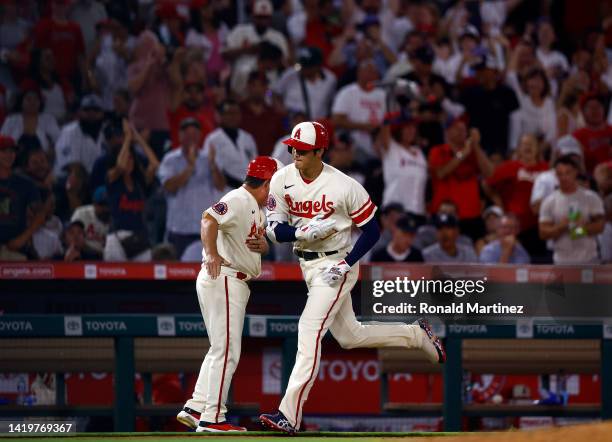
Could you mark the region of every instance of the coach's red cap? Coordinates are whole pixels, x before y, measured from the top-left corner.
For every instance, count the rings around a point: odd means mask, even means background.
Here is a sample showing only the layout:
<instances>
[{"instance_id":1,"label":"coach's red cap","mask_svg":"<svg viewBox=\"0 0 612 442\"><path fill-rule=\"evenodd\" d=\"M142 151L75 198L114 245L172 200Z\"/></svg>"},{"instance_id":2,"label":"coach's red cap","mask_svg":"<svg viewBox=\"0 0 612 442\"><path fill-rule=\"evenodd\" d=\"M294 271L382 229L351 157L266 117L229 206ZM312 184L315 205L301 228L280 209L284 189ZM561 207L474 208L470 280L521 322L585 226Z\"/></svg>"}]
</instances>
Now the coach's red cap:
<instances>
[{"instance_id":1,"label":"coach's red cap","mask_svg":"<svg viewBox=\"0 0 612 442\"><path fill-rule=\"evenodd\" d=\"M0 135L0 150L9 149L15 149L16 145L14 139L10 137L6 136Z\"/></svg>"},{"instance_id":2,"label":"coach's red cap","mask_svg":"<svg viewBox=\"0 0 612 442\"><path fill-rule=\"evenodd\" d=\"M324 125L316 121L314 122L303 122L296 125L293 129L291 134L291 138L287 139L282 142L298 150L303 150L326 149L329 147L329 137L328 132Z\"/></svg>"},{"instance_id":3,"label":"coach's red cap","mask_svg":"<svg viewBox=\"0 0 612 442\"><path fill-rule=\"evenodd\" d=\"M258 156L250 162L248 166L246 175L257 178L266 180L271 179L274 174L278 169L278 162L274 158L267 156Z\"/></svg>"}]
</instances>

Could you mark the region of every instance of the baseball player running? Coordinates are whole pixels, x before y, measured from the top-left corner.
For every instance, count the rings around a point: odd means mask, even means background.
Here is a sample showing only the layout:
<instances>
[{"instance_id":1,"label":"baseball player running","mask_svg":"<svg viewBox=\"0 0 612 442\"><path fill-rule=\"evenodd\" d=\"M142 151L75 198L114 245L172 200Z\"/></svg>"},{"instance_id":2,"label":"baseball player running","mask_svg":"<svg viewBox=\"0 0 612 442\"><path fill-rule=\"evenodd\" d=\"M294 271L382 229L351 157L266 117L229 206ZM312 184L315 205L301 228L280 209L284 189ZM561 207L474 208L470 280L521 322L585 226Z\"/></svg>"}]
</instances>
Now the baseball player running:
<instances>
[{"instance_id":1,"label":"baseball player running","mask_svg":"<svg viewBox=\"0 0 612 442\"><path fill-rule=\"evenodd\" d=\"M365 189L356 181L332 167L322 162L323 153L328 146L328 135L324 126L316 122L303 122L294 127L290 138L284 141L292 152L294 163L278 171L273 177L267 206L268 212L267 236L275 242L293 242L308 289L308 298L299 322L297 355L287 388L277 413L260 415L262 425L274 430L293 434L300 429L304 404L317 376L321 354L321 342L328 329L343 348L370 347L398 347L422 349L433 363L445 363L446 356L441 342L432 332L426 321L420 320L414 324L387 324L365 325L357 321L352 306L350 293L358 278L359 268L358 261L379 240L380 232L374 216L376 208ZM351 229L353 224L360 228L362 234L351 248Z\"/></svg>"},{"instance_id":2,"label":"baseball player running","mask_svg":"<svg viewBox=\"0 0 612 442\"><path fill-rule=\"evenodd\" d=\"M250 293L247 281L261 273L261 255L267 253L268 247L265 237L265 216L262 209L268 197L271 179L277 168L277 162L273 158L260 156L249 162L243 186L229 192L218 202L203 213L201 224L201 238L203 246L203 263L196 282L197 295L211 346L204 359L192 397L176 417L180 422L196 431L221 432L247 431L243 428L225 422L226 400L232 377L239 361L245 310Z\"/></svg>"}]
</instances>

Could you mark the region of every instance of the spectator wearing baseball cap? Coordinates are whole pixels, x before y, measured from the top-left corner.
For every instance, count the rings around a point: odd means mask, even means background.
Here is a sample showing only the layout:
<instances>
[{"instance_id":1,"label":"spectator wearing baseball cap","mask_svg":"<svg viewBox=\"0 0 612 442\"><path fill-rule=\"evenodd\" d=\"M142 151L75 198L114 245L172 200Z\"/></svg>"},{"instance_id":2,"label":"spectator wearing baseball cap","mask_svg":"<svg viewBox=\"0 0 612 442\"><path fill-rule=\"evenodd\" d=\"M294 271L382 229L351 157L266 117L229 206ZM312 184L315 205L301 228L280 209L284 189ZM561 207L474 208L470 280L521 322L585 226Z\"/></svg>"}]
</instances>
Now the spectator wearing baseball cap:
<instances>
[{"instance_id":1,"label":"spectator wearing baseball cap","mask_svg":"<svg viewBox=\"0 0 612 442\"><path fill-rule=\"evenodd\" d=\"M435 223L438 215L443 214L451 215L457 218L457 206L452 200L446 200L441 203L436 214L433 214L432 216L419 226L415 240L414 245L421 250L423 250L437 241L437 230ZM474 241L469 237L461 233L460 233L457 242L473 248Z\"/></svg>"},{"instance_id":2,"label":"spectator wearing baseball cap","mask_svg":"<svg viewBox=\"0 0 612 442\"><path fill-rule=\"evenodd\" d=\"M274 10L271 0L256 0L253 5L251 22L236 25L227 36L225 48L222 55L227 59L232 61L232 78L231 83L232 89L241 96L243 92L238 85L242 78L246 78L251 71L256 67L257 59L258 45L263 42L269 43L279 48L283 55L283 60L287 60L289 56L289 45L284 35L271 27L272 17Z\"/></svg>"},{"instance_id":3,"label":"spectator wearing baseball cap","mask_svg":"<svg viewBox=\"0 0 612 442\"><path fill-rule=\"evenodd\" d=\"M484 52L480 44L480 34L478 30L475 26L468 24L460 31L458 39L459 50L449 58L449 70L453 73L452 84L461 83L466 79L472 78L474 74L473 65L480 61L479 56Z\"/></svg>"},{"instance_id":4,"label":"spectator wearing baseball cap","mask_svg":"<svg viewBox=\"0 0 612 442\"><path fill-rule=\"evenodd\" d=\"M457 218L452 215L444 214L436 215L435 224L437 231L437 242L422 251L425 262L430 263L476 263L478 260L473 248L457 242L459 235L459 223Z\"/></svg>"},{"instance_id":5,"label":"spectator wearing baseball cap","mask_svg":"<svg viewBox=\"0 0 612 442\"><path fill-rule=\"evenodd\" d=\"M102 254L99 250L91 248L86 238L86 226L79 220L74 220L67 225L62 234L65 252L61 258L62 259L67 262L84 261L93 261L102 259Z\"/></svg>"},{"instance_id":6,"label":"spectator wearing baseball cap","mask_svg":"<svg viewBox=\"0 0 612 442\"><path fill-rule=\"evenodd\" d=\"M595 94L591 94L583 97L581 101L581 108L585 123L584 127L576 130L573 134L576 139L581 143L587 173L592 174L597 164L604 162L612 158L612 125L608 124L606 120L604 101L603 97Z\"/></svg>"},{"instance_id":7,"label":"spectator wearing baseball cap","mask_svg":"<svg viewBox=\"0 0 612 442\"><path fill-rule=\"evenodd\" d=\"M103 136L102 129L104 113L101 99L96 95L91 94L85 96L81 99L78 120L69 123L62 127L61 132L56 144L56 160L54 166L54 175L59 176L63 174L65 166L71 163L79 163L83 165L88 173L92 172L93 166L96 159L102 154L102 144Z\"/></svg>"},{"instance_id":8,"label":"spectator wearing baseball cap","mask_svg":"<svg viewBox=\"0 0 612 442\"><path fill-rule=\"evenodd\" d=\"M552 240L553 254L553 260L555 264L591 264L600 262L597 244L597 235L603 232L605 225L603 202L596 193L580 185L579 180L579 166L570 156L562 156L555 161L555 169L560 187L545 198L541 205L539 216L539 230L541 238L545 240Z\"/></svg>"},{"instance_id":9,"label":"spectator wearing baseball cap","mask_svg":"<svg viewBox=\"0 0 612 442\"><path fill-rule=\"evenodd\" d=\"M487 53L486 55L482 55L478 64L474 66L477 83L463 89L460 96L459 101L465 106L467 114L470 115L470 121L473 126L479 129L482 139L482 144L489 155L495 153L504 158L507 151L511 114L520 106L513 90L501 81L500 67L496 60L491 54Z\"/></svg>"},{"instance_id":10,"label":"spectator wearing baseball cap","mask_svg":"<svg viewBox=\"0 0 612 442\"><path fill-rule=\"evenodd\" d=\"M504 215L504 211L498 206L494 205L486 208L483 212L482 216L485 228L485 235L477 240L473 245L478 256L484 247L496 239L497 239L498 227L500 219Z\"/></svg>"},{"instance_id":11,"label":"spectator wearing baseball cap","mask_svg":"<svg viewBox=\"0 0 612 442\"><path fill-rule=\"evenodd\" d=\"M12 138L0 135L0 207L4 208L0 221L0 260L25 260L36 256L31 243L34 232L46 222L46 212L40 209L41 200L39 191L34 183L28 178L14 173L13 167L16 156L16 145ZM28 213L31 209L35 211L35 216L29 222Z\"/></svg>"},{"instance_id":12,"label":"spectator wearing baseball cap","mask_svg":"<svg viewBox=\"0 0 612 442\"><path fill-rule=\"evenodd\" d=\"M102 256L104 249L105 241L109 230L110 216L110 212L106 187L100 186L94 190L91 204L78 207L74 212L71 218L71 223L78 222L82 224L85 237L85 241L88 248Z\"/></svg>"},{"instance_id":13,"label":"spectator wearing baseball cap","mask_svg":"<svg viewBox=\"0 0 612 442\"><path fill-rule=\"evenodd\" d=\"M417 248L413 247L413 243L417 229L417 221L410 215L405 215L397 220L390 243L385 247L377 250L373 252L370 260L373 262L423 262L423 257L421 253Z\"/></svg>"},{"instance_id":14,"label":"spectator wearing baseball cap","mask_svg":"<svg viewBox=\"0 0 612 442\"><path fill-rule=\"evenodd\" d=\"M541 203L544 199L558 188L558 180L554 167L539 174L536 178L533 185L530 197L530 205L534 214L538 215ZM579 169L583 172L584 168L583 151L579 141L573 135L566 135L558 139L551 158L553 165L557 158L564 156L569 156L579 165Z\"/></svg>"},{"instance_id":15,"label":"spectator wearing baseball cap","mask_svg":"<svg viewBox=\"0 0 612 442\"><path fill-rule=\"evenodd\" d=\"M172 150L163 157L157 175L163 187L167 203L166 220L166 237L169 243L174 246L177 256L181 256L186 248L193 242L199 240L200 226L200 219L203 211L217 201L221 195L214 186L213 171L219 173L209 159L208 155L200 149L201 127L199 120L192 118L186 118L181 123L179 135L181 148Z\"/></svg>"},{"instance_id":16,"label":"spectator wearing baseball cap","mask_svg":"<svg viewBox=\"0 0 612 442\"><path fill-rule=\"evenodd\" d=\"M115 164L116 158L120 151L124 141L123 125L122 120L113 118L107 121L103 128L103 152L95 161L90 178L90 188L93 190L105 185L107 173Z\"/></svg>"},{"instance_id":17,"label":"spectator wearing baseball cap","mask_svg":"<svg viewBox=\"0 0 612 442\"><path fill-rule=\"evenodd\" d=\"M321 50L315 47L304 47L297 51L298 65L287 68L282 75L271 87L277 104L282 108L304 113L309 121L328 117L337 82L336 76L328 69L323 66L323 56Z\"/></svg>"},{"instance_id":18,"label":"spectator wearing baseball cap","mask_svg":"<svg viewBox=\"0 0 612 442\"><path fill-rule=\"evenodd\" d=\"M411 81L412 81L423 87L429 87L434 83L442 85L446 93L448 90L448 85L446 79L433 70L433 63L435 58L435 54L432 48L428 45L424 44L409 54L409 58L410 62L413 67L412 71L401 77Z\"/></svg>"}]
</instances>

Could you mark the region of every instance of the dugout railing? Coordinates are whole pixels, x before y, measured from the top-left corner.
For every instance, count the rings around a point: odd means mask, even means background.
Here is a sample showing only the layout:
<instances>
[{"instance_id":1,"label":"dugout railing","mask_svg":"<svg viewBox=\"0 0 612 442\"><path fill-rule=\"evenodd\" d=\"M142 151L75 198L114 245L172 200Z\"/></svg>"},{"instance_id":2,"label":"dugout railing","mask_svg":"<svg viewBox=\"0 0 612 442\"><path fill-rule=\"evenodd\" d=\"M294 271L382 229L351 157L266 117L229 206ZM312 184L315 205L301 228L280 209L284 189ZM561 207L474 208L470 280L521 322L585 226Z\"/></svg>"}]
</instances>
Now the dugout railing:
<instances>
[{"instance_id":1,"label":"dugout railing","mask_svg":"<svg viewBox=\"0 0 612 442\"><path fill-rule=\"evenodd\" d=\"M165 342L206 338L201 316L184 310L172 311L179 297L195 307L193 284L200 264L168 263L62 263L36 262L14 263L0 262L0 372L14 371L18 368L60 373L73 371L100 371L104 368L115 373L115 401L112 409L96 407L79 411L65 405L64 388L57 388L57 407L47 410L42 407L0 407L0 415L49 415L50 411L113 415L115 430L133 430L136 415L170 415L176 410L150 405L151 391L150 373L170 371L198 371L206 345L199 352L192 347L183 349L185 354L168 357L175 344L163 346ZM494 415L539 414L612 417L612 318L606 318L595 325L528 323L505 325L436 325L436 333L444 337L449 361L441 370L444 378L443 404L390 404L386 396L386 376L382 376L381 412L405 415L443 415L445 430L460 430L462 415ZM601 374L601 403L599 407L532 408L523 410L506 406L463 405L462 385L464 368L476 371L513 371L521 357L539 372L557 371L563 364L569 372L597 372ZM456 268L458 276L485 278L502 288L532 293L548 290L555 295L582 293L593 287L612 295L612 266L571 267L539 266L462 266ZM260 279L252 284L253 304L263 295L279 304L286 300L295 311L305 292L299 268L296 264L266 264ZM243 334L253 338L278 338L282 343L282 386L286 385L295 356L296 347L297 316L248 315ZM441 268L429 265L372 265L361 267L373 279L390 279L402 274L414 279L438 277ZM94 301L100 298L127 299L130 307L139 306L152 288L159 289L155 303L162 307L146 315L114 315L113 304L99 304ZM415 359L393 356L393 350L383 350L380 356L382 373L429 371L433 367ZM64 341L57 341L56 347L28 355L15 349L21 342L36 345L36 339L68 339L72 347L81 341L83 353L75 357L64 349ZM541 340L561 346L555 356L548 359L540 352L514 352ZM145 391L143 405L134 402L134 375L137 371L143 375ZM86 339L95 339L102 359L90 365L87 360L95 357L94 347ZM514 350L491 348L490 339L500 340L498 346L513 346ZM267 313L278 306L267 303L258 310ZM102 315L79 314L98 310L110 312ZM588 354L575 351L585 344L589 347ZM29 315L33 312L59 312L55 314ZM130 293L135 284L140 288L137 294ZM254 414L255 407L248 407L244 412ZM161 302L167 299L173 300L168 305ZM295 293L286 292L289 286Z\"/></svg>"},{"instance_id":2,"label":"dugout railing","mask_svg":"<svg viewBox=\"0 0 612 442\"><path fill-rule=\"evenodd\" d=\"M168 350L175 345L163 345L164 340L200 339L205 352L204 330L190 326L202 321L198 315L6 315L0 317L0 347L6 355L0 359L0 371L5 372L20 368L35 367L56 372L63 372L71 369L82 370L88 366L87 358L99 372L101 360L115 375L115 399L112 412L115 431L134 431L136 415L155 415L155 407L139 407L134 400L135 374L139 369L150 372L167 367L160 360L175 357L173 370L189 365L200 366L191 346L182 359ZM443 367L443 400L441 413L446 431L460 431L463 415L512 415L519 411L501 407L493 408L464 407L462 397L463 367L476 361L470 355L470 344L476 340L517 340L519 336L525 336L524 325L451 325L447 327L439 324L436 331L444 337L449 360ZM601 376L601 405L599 410L571 409L562 410L539 408L538 415L554 414L580 416L596 414L603 419L612 419L612 332L607 324L592 325L576 324L554 325L534 323L530 339L538 340L586 340L592 348L593 342L599 343L599 372ZM261 316L247 315L244 336L267 338L283 338L283 385L285 385L295 357L297 317ZM19 351L19 341L23 339L23 345L36 345L36 338L73 339L71 346L52 349L50 354ZM26 416L34 414L51 415L54 407L0 406L0 415ZM440 414L428 404L420 411L418 406L404 412L413 415ZM55 409L61 415L80 414L74 408L58 405ZM148 342L160 351L143 352L142 339L163 340ZM103 339L97 362L92 339ZM62 376L57 376L60 381L57 390L59 404L65 403L61 382ZM90 414L109 414L109 410L91 408L85 411ZM417 371L420 365L405 363L405 371ZM156 409L161 414L170 414L176 410ZM490 354L489 363L495 363L495 354ZM80 354L68 348L80 348L84 353ZM522 339L518 345L523 347L529 339ZM12 352L4 352L12 346Z\"/></svg>"}]
</instances>

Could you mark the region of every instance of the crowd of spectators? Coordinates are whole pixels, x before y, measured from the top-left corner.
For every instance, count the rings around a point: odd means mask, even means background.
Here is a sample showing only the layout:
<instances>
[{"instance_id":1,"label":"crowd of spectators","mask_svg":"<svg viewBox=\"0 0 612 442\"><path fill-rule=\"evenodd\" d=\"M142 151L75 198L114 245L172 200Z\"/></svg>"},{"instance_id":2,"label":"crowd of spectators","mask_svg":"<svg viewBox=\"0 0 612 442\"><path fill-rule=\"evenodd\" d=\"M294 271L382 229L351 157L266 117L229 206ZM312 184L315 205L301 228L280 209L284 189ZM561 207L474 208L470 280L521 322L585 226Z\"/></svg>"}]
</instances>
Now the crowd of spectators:
<instances>
[{"instance_id":1,"label":"crowd of spectators","mask_svg":"<svg viewBox=\"0 0 612 442\"><path fill-rule=\"evenodd\" d=\"M327 126L332 141L325 160L362 183L380 209L381 241L369 257L371 261L457 263L599 263L612 261L612 7L601 1L454 0L133 0L0 0L0 260L30 259L135 261L200 259L199 228L200 214L224 193L242 184L247 163L257 155L272 155L287 164L292 157L281 141L299 121L318 120ZM294 259L287 246L276 246L265 259L281 261Z\"/></svg>"}]
</instances>

